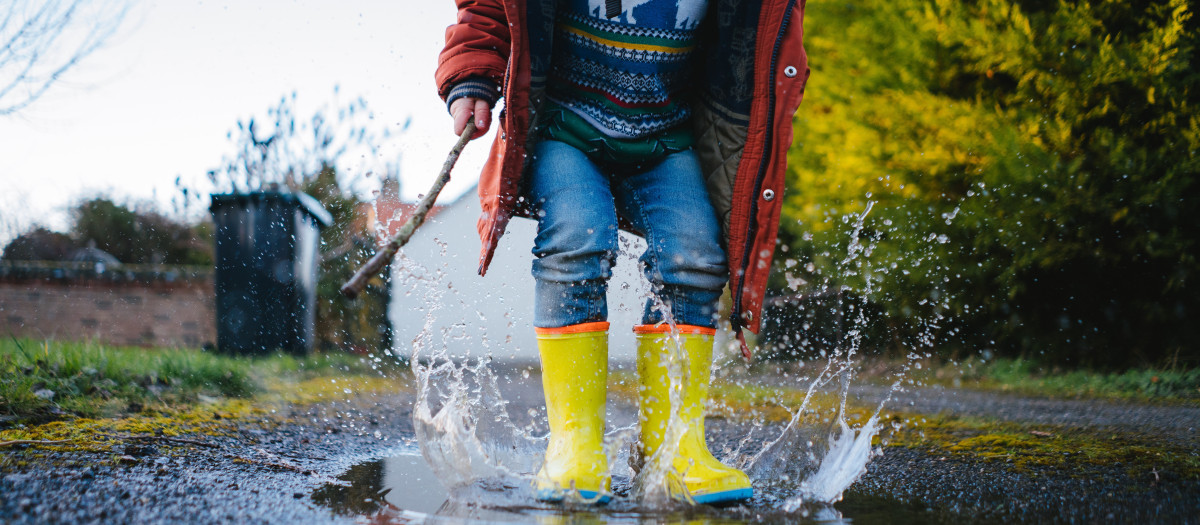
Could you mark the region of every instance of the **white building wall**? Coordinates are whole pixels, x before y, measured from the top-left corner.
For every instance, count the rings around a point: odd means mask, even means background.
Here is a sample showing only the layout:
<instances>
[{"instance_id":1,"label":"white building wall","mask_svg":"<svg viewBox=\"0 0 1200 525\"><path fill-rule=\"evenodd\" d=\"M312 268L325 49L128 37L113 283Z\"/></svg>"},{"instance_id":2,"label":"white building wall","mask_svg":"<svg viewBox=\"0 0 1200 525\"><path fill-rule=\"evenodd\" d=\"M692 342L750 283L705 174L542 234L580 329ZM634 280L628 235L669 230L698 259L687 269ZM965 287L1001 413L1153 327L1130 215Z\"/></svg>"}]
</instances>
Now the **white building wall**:
<instances>
[{"instance_id":1,"label":"white building wall","mask_svg":"<svg viewBox=\"0 0 1200 525\"><path fill-rule=\"evenodd\" d=\"M395 349L402 355L409 355L428 324L429 340L436 348L444 344L454 356L482 357L490 354L497 360L529 361L538 358L533 328L533 279L530 272L536 223L527 219L513 218L485 277L477 275L480 246L476 226L481 206L473 189L449 205L419 229L393 265L393 296L389 314L393 322ZM640 321L648 284L638 271L636 259L646 247L640 238L621 232L622 251L609 284L610 360L630 363L634 358L632 326Z\"/></svg>"}]
</instances>

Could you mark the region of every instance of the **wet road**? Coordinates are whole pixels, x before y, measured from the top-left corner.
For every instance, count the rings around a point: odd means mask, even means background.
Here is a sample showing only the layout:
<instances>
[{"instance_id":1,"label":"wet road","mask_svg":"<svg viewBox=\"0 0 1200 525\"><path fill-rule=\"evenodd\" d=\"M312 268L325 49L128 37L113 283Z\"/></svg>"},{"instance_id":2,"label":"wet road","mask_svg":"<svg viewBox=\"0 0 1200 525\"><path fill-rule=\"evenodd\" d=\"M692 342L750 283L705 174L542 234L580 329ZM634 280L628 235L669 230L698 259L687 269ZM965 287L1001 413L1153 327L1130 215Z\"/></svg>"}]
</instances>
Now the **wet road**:
<instances>
[{"instance_id":1,"label":"wet road","mask_svg":"<svg viewBox=\"0 0 1200 525\"><path fill-rule=\"evenodd\" d=\"M317 523L346 521L312 500L311 493L356 464L386 455L413 434L410 413L411 395L365 397L354 401L319 405L278 412L279 420L241 421L239 436L186 436L219 448L166 443L115 450L117 454L134 452L133 461L114 461L116 454L0 449L5 458L0 469L0 523Z\"/></svg>"},{"instance_id":2,"label":"wet road","mask_svg":"<svg viewBox=\"0 0 1200 525\"><path fill-rule=\"evenodd\" d=\"M383 458L414 453L411 394L362 396L353 401L281 410L276 419L242 422L236 437L190 436L220 448L164 443L125 451L134 461L115 462L112 454L0 448L0 521L8 523L352 523L367 516L379 522L413 522L417 517L382 504L383 470L371 475L375 485L365 485L346 474L368 471ZM1119 465L1072 464L1072 468L1017 468L1001 459L942 454L919 448L888 446L834 509L805 517L771 510L772 501L756 500L749 507L658 516L650 521L692 519L712 523L732 521L791 522L795 521L877 523L914 522L1146 522L1194 523L1200 515L1200 481L1194 477L1144 472ZM1200 424L1200 408L1160 407L1085 401L1045 400L952 389L931 389L899 394L891 406L911 414L950 413L1071 428L1073 432L1158 432L1200 454L1195 430ZM500 382L510 414L518 425L529 425L540 419L541 393L536 372L525 378L519 366L507 370L515 380ZM712 417L709 437L715 448L732 447L747 432L744 421ZM543 522L589 521L596 516L527 509L520 515ZM609 427L633 424L635 412L631 404L610 402ZM495 521L512 520L512 515L451 507L444 514ZM885 393L875 387L859 386L854 391L865 403Z\"/></svg>"},{"instance_id":3,"label":"wet road","mask_svg":"<svg viewBox=\"0 0 1200 525\"><path fill-rule=\"evenodd\" d=\"M1088 400L1041 399L1001 393L937 387L931 387L895 394L889 406L896 410L927 414L949 413L961 416L984 417L1007 421L1085 429L1106 429L1133 432L1150 431L1182 440L1196 440L1200 427L1200 407L1180 406L1161 406ZM887 387L865 385L852 388L854 394L864 401L882 399L887 393Z\"/></svg>"}]
</instances>

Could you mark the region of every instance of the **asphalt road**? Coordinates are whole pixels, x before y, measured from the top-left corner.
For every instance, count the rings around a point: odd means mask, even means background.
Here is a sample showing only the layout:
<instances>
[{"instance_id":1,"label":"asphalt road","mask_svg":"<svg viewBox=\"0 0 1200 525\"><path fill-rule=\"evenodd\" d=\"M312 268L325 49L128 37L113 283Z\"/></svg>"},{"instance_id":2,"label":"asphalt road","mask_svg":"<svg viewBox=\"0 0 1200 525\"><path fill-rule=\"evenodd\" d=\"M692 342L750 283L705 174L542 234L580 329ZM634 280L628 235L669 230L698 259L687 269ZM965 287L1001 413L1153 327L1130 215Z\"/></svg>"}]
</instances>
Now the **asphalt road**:
<instances>
[{"instance_id":1,"label":"asphalt road","mask_svg":"<svg viewBox=\"0 0 1200 525\"><path fill-rule=\"evenodd\" d=\"M216 448L169 442L132 445L122 452L135 460L115 461L112 454L53 452L24 447L0 448L0 521L7 523L269 523L410 522L509 521L628 522L646 518L633 503L594 513L587 509L562 509L520 503L504 509L483 509L468 502L443 503L440 518L424 517L386 505L379 473L367 487L352 472L370 472L381 459L414 448L411 393L360 397L352 401L285 409L274 420L241 422L237 437L192 436ZM649 516L649 521L750 522L895 523L948 522L1137 522L1195 523L1200 515L1200 480L1138 473L1117 465L1078 465L1068 469L1020 470L1002 460L942 455L914 448L886 447L835 507L809 506L796 513L781 512L779 495L768 488L774 480L759 480L761 494L745 506L717 509L674 510ZM1200 408L1051 400L950 389L926 389L896 395L891 406L909 413L951 413L1059 426L1078 432L1160 433L1200 455L1195 429L1200 427ZM536 371L525 378L521 367L512 367L501 384L508 411L518 425L528 425L540 418L541 394ZM711 418L709 435L713 450L733 450L749 431L748 423L737 418ZM634 407L614 401L610 405L610 428L633 423ZM860 386L853 393L866 403L885 394L876 387ZM778 432L778 426L753 431L765 437Z\"/></svg>"}]
</instances>

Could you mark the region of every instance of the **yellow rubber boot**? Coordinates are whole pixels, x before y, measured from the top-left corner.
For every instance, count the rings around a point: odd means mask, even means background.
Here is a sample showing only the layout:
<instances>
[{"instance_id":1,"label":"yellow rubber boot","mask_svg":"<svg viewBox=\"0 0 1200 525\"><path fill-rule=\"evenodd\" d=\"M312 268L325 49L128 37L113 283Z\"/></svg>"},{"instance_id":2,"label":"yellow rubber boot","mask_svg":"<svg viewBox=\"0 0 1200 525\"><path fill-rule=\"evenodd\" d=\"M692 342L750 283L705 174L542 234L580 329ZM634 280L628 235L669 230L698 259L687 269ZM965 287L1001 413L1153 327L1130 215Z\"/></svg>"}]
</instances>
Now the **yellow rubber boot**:
<instances>
[{"instance_id":1,"label":"yellow rubber boot","mask_svg":"<svg viewBox=\"0 0 1200 525\"><path fill-rule=\"evenodd\" d=\"M715 329L689 325L676 325L679 339L687 359L687 371L679 417L687 427L679 444L673 466L695 502L706 504L725 503L752 498L753 490L748 476L742 471L726 466L713 457L706 444L704 424L704 410L708 393ZM669 325L638 325L634 330L638 338L639 414L644 458L650 458L663 444L670 409L668 363L667 359L674 343Z\"/></svg>"},{"instance_id":2,"label":"yellow rubber boot","mask_svg":"<svg viewBox=\"0 0 1200 525\"><path fill-rule=\"evenodd\" d=\"M611 482L607 459L603 447L607 377L608 373L607 322L595 322L550 329L536 328L542 371L542 378L551 435L544 463L535 481L536 498L543 501L561 501L573 489L584 499L604 503L611 498Z\"/></svg>"}]
</instances>

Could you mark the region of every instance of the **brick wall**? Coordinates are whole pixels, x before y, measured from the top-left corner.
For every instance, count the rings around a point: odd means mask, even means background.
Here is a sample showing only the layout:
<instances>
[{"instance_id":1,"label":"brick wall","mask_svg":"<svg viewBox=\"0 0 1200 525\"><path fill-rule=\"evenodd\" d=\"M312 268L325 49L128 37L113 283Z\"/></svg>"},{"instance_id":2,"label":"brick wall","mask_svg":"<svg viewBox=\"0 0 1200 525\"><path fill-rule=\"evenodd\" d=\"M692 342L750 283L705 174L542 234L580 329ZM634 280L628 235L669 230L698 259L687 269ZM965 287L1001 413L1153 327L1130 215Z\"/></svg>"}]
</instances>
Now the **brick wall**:
<instances>
[{"instance_id":1,"label":"brick wall","mask_svg":"<svg viewBox=\"0 0 1200 525\"><path fill-rule=\"evenodd\" d=\"M199 347L216 342L215 297L211 269L122 266L115 270L89 265L0 262L0 335L61 340L92 340L117 345Z\"/></svg>"}]
</instances>

